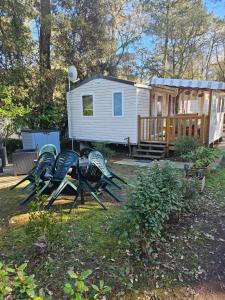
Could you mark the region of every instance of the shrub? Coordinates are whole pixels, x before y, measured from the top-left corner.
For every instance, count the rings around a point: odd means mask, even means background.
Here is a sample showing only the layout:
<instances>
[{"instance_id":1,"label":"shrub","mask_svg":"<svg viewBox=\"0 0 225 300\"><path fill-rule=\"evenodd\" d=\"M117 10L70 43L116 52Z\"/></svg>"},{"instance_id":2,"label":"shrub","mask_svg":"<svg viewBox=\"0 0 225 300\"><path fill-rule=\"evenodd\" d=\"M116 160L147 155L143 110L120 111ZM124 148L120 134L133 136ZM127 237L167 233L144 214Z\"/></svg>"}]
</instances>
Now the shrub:
<instances>
[{"instance_id":1,"label":"shrub","mask_svg":"<svg viewBox=\"0 0 225 300\"><path fill-rule=\"evenodd\" d=\"M0 299L37 299L41 300L44 298L36 296L36 289L37 287L36 282L34 278L34 275L30 275L30 276L25 274L25 269L28 265L25 263L18 267L17 266L13 268L6 265L0 262Z\"/></svg>"},{"instance_id":2,"label":"shrub","mask_svg":"<svg viewBox=\"0 0 225 300\"><path fill-rule=\"evenodd\" d=\"M34 275L27 275L25 271L27 264L25 263L18 267L16 266L14 267L8 266L0 262L0 300L6 299L37 300L50 300L53 298L49 295L47 295L42 288L38 292L36 281ZM64 282L64 291L65 295L62 299L75 300L82 300L86 299L91 300L101 300L106 299L106 296L110 293L111 289L110 287L105 285L103 280L99 280L99 284L92 284L88 277L92 274L92 270L86 270L78 274L72 271L68 272L70 278L70 282Z\"/></svg>"},{"instance_id":3,"label":"shrub","mask_svg":"<svg viewBox=\"0 0 225 300\"><path fill-rule=\"evenodd\" d=\"M154 163L153 167L139 173L137 177L136 185L122 211L115 223L113 227L114 234L127 242L129 247L138 255L146 257L155 250L154 245L163 235L165 226L170 220L178 217L184 211L189 211L196 208L196 204L197 188L195 180L185 180L181 177L181 173L176 170L168 163L161 167L158 163Z\"/></svg>"},{"instance_id":4,"label":"shrub","mask_svg":"<svg viewBox=\"0 0 225 300\"><path fill-rule=\"evenodd\" d=\"M111 288L108 286L104 285L104 281L102 280L99 281L99 285L93 284L87 281L88 277L92 274L92 270L87 270L80 273L76 273L72 271L69 271L68 273L71 280L70 282L66 282L64 286L64 291L68 296L72 296L74 298L67 298L69 299L82 300L86 299L91 300L93 299L100 300L106 299L106 294L107 296L110 292Z\"/></svg>"},{"instance_id":5,"label":"shrub","mask_svg":"<svg viewBox=\"0 0 225 300\"><path fill-rule=\"evenodd\" d=\"M99 143L95 142L97 143L92 143L92 144L95 150L96 149L98 151L100 151L103 155L104 157L108 158L112 157L115 153L115 151L111 149L107 143Z\"/></svg>"},{"instance_id":6,"label":"shrub","mask_svg":"<svg viewBox=\"0 0 225 300\"><path fill-rule=\"evenodd\" d=\"M52 210L47 210L43 209L46 199L49 197L45 195L36 195L35 201L31 201L30 206L29 220L25 228L25 232L29 241L36 242L44 242L49 250L53 249L58 246L61 247L62 243L63 243L67 240L68 234L63 222L63 214L61 210L57 213ZM36 185L36 189L39 190L39 184L37 180Z\"/></svg>"},{"instance_id":7,"label":"shrub","mask_svg":"<svg viewBox=\"0 0 225 300\"><path fill-rule=\"evenodd\" d=\"M125 205L121 221L121 228L117 227L116 230L120 233L121 229L128 243L132 245L132 249L136 250L139 253L146 255L153 250L152 246L154 241L160 238L166 221L168 221L172 214L178 212L182 209L184 204L182 192L182 182L178 173L169 163L162 167L156 162L151 169L150 167L147 171L141 171L137 177L136 187L130 197L129 202Z\"/></svg>"},{"instance_id":8,"label":"shrub","mask_svg":"<svg viewBox=\"0 0 225 300\"><path fill-rule=\"evenodd\" d=\"M193 163L193 168L196 169L206 168L208 166L219 156L220 152L218 149L217 149L206 147L201 146L185 155L185 159Z\"/></svg>"},{"instance_id":9,"label":"shrub","mask_svg":"<svg viewBox=\"0 0 225 300\"><path fill-rule=\"evenodd\" d=\"M192 151L196 149L199 145L199 144L198 140L190 136L185 136L177 138L174 144L174 152L177 157L183 158L183 156Z\"/></svg>"},{"instance_id":10,"label":"shrub","mask_svg":"<svg viewBox=\"0 0 225 300\"><path fill-rule=\"evenodd\" d=\"M11 139L11 138L6 141L7 152L9 155L13 153L14 152L16 151L14 150L21 149L22 149L22 140L18 139Z\"/></svg>"}]
</instances>

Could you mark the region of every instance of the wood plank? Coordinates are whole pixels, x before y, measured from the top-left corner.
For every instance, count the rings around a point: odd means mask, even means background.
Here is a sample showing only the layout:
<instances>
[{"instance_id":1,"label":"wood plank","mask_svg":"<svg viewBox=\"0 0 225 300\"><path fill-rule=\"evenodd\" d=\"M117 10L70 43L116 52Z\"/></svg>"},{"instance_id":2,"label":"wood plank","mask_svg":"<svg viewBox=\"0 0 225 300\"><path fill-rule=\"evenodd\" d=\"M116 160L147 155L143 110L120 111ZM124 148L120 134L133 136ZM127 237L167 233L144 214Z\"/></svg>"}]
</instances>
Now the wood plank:
<instances>
[{"instance_id":1,"label":"wood plank","mask_svg":"<svg viewBox=\"0 0 225 300\"><path fill-rule=\"evenodd\" d=\"M140 143L141 137L141 117L142 116L138 115L138 145Z\"/></svg>"},{"instance_id":2,"label":"wood plank","mask_svg":"<svg viewBox=\"0 0 225 300\"><path fill-rule=\"evenodd\" d=\"M198 117L195 117L194 122L194 137L197 138L198 136Z\"/></svg>"},{"instance_id":3,"label":"wood plank","mask_svg":"<svg viewBox=\"0 0 225 300\"><path fill-rule=\"evenodd\" d=\"M212 102L213 92L214 91L210 90L209 99L208 115L207 127L208 129L206 141L207 145L209 145L209 138L210 122L211 112Z\"/></svg>"},{"instance_id":4,"label":"wood plank","mask_svg":"<svg viewBox=\"0 0 225 300\"><path fill-rule=\"evenodd\" d=\"M192 118L189 117L189 124L188 135L191 136L192 136Z\"/></svg>"},{"instance_id":5,"label":"wood plank","mask_svg":"<svg viewBox=\"0 0 225 300\"><path fill-rule=\"evenodd\" d=\"M151 141L152 125L152 118L149 118L149 133L148 140Z\"/></svg>"},{"instance_id":6,"label":"wood plank","mask_svg":"<svg viewBox=\"0 0 225 300\"><path fill-rule=\"evenodd\" d=\"M178 124L177 132L179 138L181 135L181 119L179 118L177 118L177 126Z\"/></svg>"},{"instance_id":7,"label":"wood plank","mask_svg":"<svg viewBox=\"0 0 225 300\"><path fill-rule=\"evenodd\" d=\"M144 138L144 120L142 117L141 124L142 122L141 126L142 130L141 136L141 140L145 139Z\"/></svg>"}]
</instances>

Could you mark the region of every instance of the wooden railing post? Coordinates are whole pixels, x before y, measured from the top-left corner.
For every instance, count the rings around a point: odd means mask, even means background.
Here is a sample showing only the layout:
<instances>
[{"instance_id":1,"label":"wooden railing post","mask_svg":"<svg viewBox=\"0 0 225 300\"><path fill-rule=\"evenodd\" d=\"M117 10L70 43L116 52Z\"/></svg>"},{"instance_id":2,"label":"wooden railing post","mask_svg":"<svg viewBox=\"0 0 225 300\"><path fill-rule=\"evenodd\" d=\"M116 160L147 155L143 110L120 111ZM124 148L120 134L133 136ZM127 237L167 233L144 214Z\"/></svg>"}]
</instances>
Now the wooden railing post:
<instances>
[{"instance_id":1,"label":"wooden railing post","mask_svg":"<svg viewBox=\"0 0 225 300\"><path fill-rule=\"evenodd\" d=\"M142 116L138 115L138 121L137 119L138 123L138 145L140 143L141 137L141 117Z\"/></svg>"},{"instance_id":2,"label":"wooden railing post","mask_svg":"<svg viewBox=\"0 0 225 300\"><path fill-rule=\"evenodd\" d=\"M200 140L203 145L205 142L205 118L204 113L201 117L200 132Z\"/></svg>"},{"instance_id":3,"label":"wooden railing post","mask_svg":"<svg viewBox=\"0 0 225 300\"><path fill-rule=\"evenodd\" d=\"M170 117L167 117L166 120L166 142L167 148L169 146L170 138Z\"/></svg>"}]
</instances>

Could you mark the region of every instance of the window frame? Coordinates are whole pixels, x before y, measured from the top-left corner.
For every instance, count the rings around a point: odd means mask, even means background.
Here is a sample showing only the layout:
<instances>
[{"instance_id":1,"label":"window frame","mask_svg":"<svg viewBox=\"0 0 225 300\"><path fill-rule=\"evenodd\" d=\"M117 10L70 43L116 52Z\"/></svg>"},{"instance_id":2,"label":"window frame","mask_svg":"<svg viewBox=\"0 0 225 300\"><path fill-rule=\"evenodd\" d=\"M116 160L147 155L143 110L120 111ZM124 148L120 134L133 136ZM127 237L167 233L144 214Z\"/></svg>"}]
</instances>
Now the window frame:
<instances>
[{"instance_id":1,"label":"window frame","mask_svg":"<svg viewBox=\"0 0 225 300\"><path fill-rule=\"evenodd\" d=\"M95 101L95 96L93 92L84 92L86 93L82 93L81 96L81 116L85 118L90 118L94 117L95 113L94 105ZM84 115L83 97L84 96L92 96L93 102L93 115L88 115L90 116Z\"/></svg>"},{"instance_id":2,"label":"window frame","mask_svg":"<svg viewBox=\"0 0 225 300\"><path fill-rule=\"evenodd\" d=\"M112 117L119 118L124 117L124 94L123 90L115 90L113 91L112 92ZM117 93L121 93L122 97L122 114L118 116L114 114L114 94L115 94Z\"/></svg>"}]
</instances>

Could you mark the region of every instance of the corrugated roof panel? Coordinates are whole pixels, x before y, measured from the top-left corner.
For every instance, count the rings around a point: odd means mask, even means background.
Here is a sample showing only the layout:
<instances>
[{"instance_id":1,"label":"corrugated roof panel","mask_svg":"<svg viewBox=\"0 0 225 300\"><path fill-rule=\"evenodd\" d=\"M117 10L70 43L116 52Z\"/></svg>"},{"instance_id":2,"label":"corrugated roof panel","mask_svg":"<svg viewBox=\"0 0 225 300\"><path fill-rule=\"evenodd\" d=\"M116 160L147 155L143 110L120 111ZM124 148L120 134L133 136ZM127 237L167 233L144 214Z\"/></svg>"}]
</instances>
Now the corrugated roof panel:
<instances>
[{"instance_id":1,"label":"corrugated roof panel","mask_svg":"<svg viewBox=\"0 0 225 300\"><path fill-rule=\"evenodd\" d=\"M213 81L195 80L175 79L164 78L152 77L154 78L150 79L150 85L157 85L174 87L179 88L177 87L194 88L204 89L221 90L225 90L225 83L223 82Z\"/></svg>"}]
</instances>

